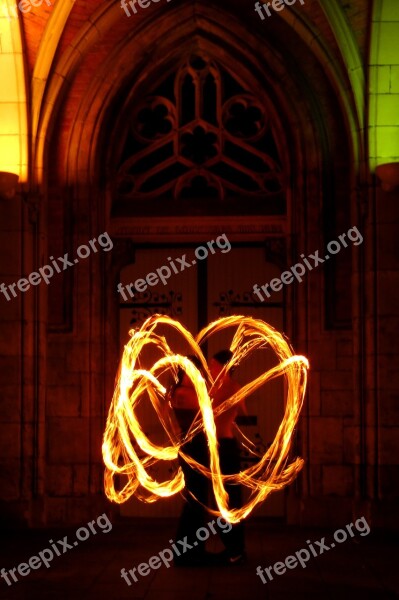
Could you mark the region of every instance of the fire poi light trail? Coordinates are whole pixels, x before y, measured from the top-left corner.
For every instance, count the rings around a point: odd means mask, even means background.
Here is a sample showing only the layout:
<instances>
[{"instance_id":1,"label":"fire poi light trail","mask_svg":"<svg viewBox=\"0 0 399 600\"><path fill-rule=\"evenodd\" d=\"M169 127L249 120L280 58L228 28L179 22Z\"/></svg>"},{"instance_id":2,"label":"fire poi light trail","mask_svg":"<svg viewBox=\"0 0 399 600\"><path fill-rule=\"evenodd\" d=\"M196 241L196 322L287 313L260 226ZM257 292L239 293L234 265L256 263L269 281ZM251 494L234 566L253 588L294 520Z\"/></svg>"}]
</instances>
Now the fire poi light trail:
<instances>
[{"instance_id":1,"label":"fire poi light trail","mask_svg":"<svg viewBox=\"0 0 399 600\"><path fill-rule=\"evenodd\" d=\"M111 501L122 503L134 494L143 501L150 502L179 493L185 486L183 473L180 466L172 478L159 483L148 472L159 461L176 461L179 451L186 462L209 478L212 484L218 510L208 509L210 513L220 516L234 524L248 516L257 504L264 501L270 493L281 489L293 481L303 465L303 459L297 458L288 463L294 429L300 414L306 389L308 362L304 356L295 355L284 336L262 320L241 316L233 316L222 318L208 325L195 338L177 321L162 315L154 315L145 321L139 330L130 330L130 341L125 345L103 439L102 452L105 465L105 492ZM215 417L251 394L267 382L279 376L285 376L287 393L284 416L273 442L264 455L260 456L254 445L241 433L249 450L258 457L257 463L235 475L221 475L215 423ZM179 366L185 371L193 384L198 398L199 410L188 433L184 438L176 436L171 425L171 410L165 388L157 378L168 372L176 379ZM255 350L268 347L276 353L279 363L243 387L217 407L212 406L213 392L226 371L239 363ZM212 378L199 345L210 336L228 327L237 327L230 347L233 356L215 382ZM150 400L171 444L164 447L152 442L144 432L137 417L138 404L146 398ZM158 325L170 326L181 334L190 348L190 353L197 356L203 366L206 379L189 359L172 352L165 337L155 333ZM200 464L181 450L181 446L202 429L207 436L209 451L209 468ZM225 483L241 484L250 490L249 501L240 509L229 509ZM140 354L147 345L155 345L162 355L148 370L140 368ZM127 476L127 482L120 491L116 491L114 479L117 474ZM138 447L144 455L139 458Z\"/></svg>"}]
</instances>

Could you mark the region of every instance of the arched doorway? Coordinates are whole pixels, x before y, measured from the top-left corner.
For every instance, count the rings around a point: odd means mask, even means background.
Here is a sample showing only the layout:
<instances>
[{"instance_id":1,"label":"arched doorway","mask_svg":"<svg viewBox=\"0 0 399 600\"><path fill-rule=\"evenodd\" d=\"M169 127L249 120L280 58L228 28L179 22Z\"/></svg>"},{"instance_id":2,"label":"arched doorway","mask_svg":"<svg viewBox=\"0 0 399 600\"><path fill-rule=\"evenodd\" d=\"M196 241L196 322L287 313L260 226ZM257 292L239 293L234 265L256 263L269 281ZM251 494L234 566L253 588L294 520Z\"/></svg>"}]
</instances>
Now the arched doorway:
<instances>
[{"instance_id":1,"label":"arched doorway","mask_svg":"<svg viewBox=\"0 0 399 600\"><path fill-rule=\"evenodd\" d=\"M111 213L116 235L134 240L134 260L120 272L120 349L126 341L128 329L139 326L149 315L161 312L178 319L193 333L217 318L234 314L244 314L265 320L281 331L285 326L283 290L262 304L252 292L255 283L272 280L279 272L275 250L280 245L280 263L286 250L287 206L287 176L289 169L283 167L282 157L286 155L285 139L278 135L281 126L265 92L258 86L255 94L254 82L244 66L235 71L205 50L206 45L198 36L189 54L177 55L152 82L138 88L125 104L115 136L119 143L112 149L111 168ZM277 381L247 400L249 417L242 427L255 444L264 449L271 443L281 421L284 405L282 382ZM168 515L177 513L179 502L170 501L147 508L133 499L121 508L124 515ZM258 513L276 516L284 516L284 496L276 494ZM259 357L241 367L238 379L243 383L255 377L264 365ZM152 411L142 415L148 436L154 440L162 437L159 423ZM208 344L208 357L221 348L230 345L232 335L228 333ZM251 458L243 450L242 461L246 465ZM162 467L154 476L162 478Z\"/></svg>"},{"instance_id":2,"label":"arched doorway","mask_svg":"<svg viewBox=\"0 0 399 600\"><path fill-rule=\"evenodd\" d=\"M328 55L314 52L306 46L304 32L285 21L273 21L280 31L295 38L296 61L286 50L283 36L270 36L248 28L220 7L212 8L201 3L193 8L184 5L163 19L148 21L145 27L133 27L126 39L114 47L98 73L90 82L88 91L78 108L72 125L65 114L69 142L66 151L66 186L62 207L64 211L73 204L81 230L82 243L87 240L86 225L95 231L106 229L114 239L115 249L97 272L90 272L90 307L87 334L92 349L101 348L101 356L91 365L90 431L101 430L112 393L116 366L120 352L118 331L120 299L115 289L127 264L138 265L141 250L164 251L166 260L226 233L233 247L266 253L262 273L252 282L261 284L270 280L266 263L280 264L279 272L296 263L301 252L313 251L346 229L351 191L351 156L345 136L345 114L328 67ZM220 68L237 80L238 92L227 97L241 96L237 112L255 115L260 103L267 114L277 152L268 156L277 163L277 169L267 162L265 172L279 175L285 204L284 211L279 213L274 190L269 188L263 203L249 184L255 179L258 156L245 166L245 156L228 156L247 177L245 168L255 175L245 179L246 186L219 160L225 143L233 143L238 130L210 123L201 115L181 126L171 117L176 116L176 99L164 94L165 79L187 72L189 56L198 56L217 73ZM288 289L285 300L285 331L298 350L305 351L309 340L318 344L320 336L329 337L328 328L347 327L351 304L347 290L333 303L325 301L338 289L345 290L351 261L342 255L327 274ZM145 127L148 110L161 110L157 122L172 119L175 129L156 133L139 147L125 146L132 123L139 116ZM311 455L310 412L318 414L320 395L315 376L313 392L313 406L305 405L301 427L304 433L297 452L307 458ZM71 294L59 294L69 311L65 311L62 303L53 302L52 319L75 321ZM201 156L187 154L187 143L202 135L201 151L216 148L218 154L200 162ZM308 460L298 485L318 481L319 467ZM140 173L140 195L126 185L138 166ZM54 199L50 206L50 220L62 220L61 204ZM188 169L182 174L157 169L158 164L165 168L168 161ZM172 139L173 155L156 156L169 135ZM101 471L97 444L91 466ZM63 239L55 233L51 251L56 252ZM248 290L235 284L227 289L242 293ZM167 101L149 103L149 97L164 97ZM235 154L247 144L240 137ZM101 327L94 321L100 307ZM310 293L313 298L311 315L308 310ZM141 276L146 261L137 269ZM86 340L83 328L78 335ZM56 148L58 138L54 134L53 143ZM249 210L258 202L256 212ZM342 127L328 127L341 122ZM259 260L250 258L249 265Z\"/></svg>"}]
</instances>

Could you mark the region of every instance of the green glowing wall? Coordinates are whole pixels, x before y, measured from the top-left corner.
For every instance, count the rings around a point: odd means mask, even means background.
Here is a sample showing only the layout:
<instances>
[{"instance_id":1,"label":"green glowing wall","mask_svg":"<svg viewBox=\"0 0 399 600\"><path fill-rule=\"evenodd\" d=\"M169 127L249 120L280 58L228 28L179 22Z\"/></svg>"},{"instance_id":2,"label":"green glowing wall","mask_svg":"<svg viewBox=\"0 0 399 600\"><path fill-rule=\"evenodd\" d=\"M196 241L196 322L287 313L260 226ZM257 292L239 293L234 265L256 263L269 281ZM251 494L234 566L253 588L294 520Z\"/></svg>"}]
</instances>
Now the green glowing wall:
<instances>
[{"instance_id":1,"label":"green glowing wall","mask_svg":"<svg viewBox=\"0 0 399 600\"><path fill-rule=\"evenodd\" d=\"M375 167L381 164L399 161L399 0L375 0L373 16L370 62L370 87L369 132L370 167L374 171Z\"/></svg>"}]
</instances>

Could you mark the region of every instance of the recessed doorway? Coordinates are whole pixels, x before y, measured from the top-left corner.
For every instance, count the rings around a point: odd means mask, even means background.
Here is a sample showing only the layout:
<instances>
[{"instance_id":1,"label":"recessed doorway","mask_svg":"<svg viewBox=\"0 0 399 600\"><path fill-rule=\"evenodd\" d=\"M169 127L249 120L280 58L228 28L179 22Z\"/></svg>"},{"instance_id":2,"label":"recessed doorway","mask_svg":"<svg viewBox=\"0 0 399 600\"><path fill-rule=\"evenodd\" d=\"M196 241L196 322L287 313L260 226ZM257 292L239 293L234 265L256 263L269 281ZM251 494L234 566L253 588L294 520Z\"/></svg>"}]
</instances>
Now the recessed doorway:
<instances>
[{"instance_id":1,"label":"recessed doorway","mask_svg":"<svg viewBox=\"0 0 399 600\"><path fill-rule=\"evenodd\" d=\"M170 277L164 286L161 282L142 292L136 292L127 302L121 298L120 309L120 351L128 339L128 329L139 327L151 314L162 313L180 321L194 335L206 324L221 317L236 314L262 319L280 331L284 331L284 292L275 293L267 302L261 303L252 294L253 284L269 281L279 274L279 267L267 261L263 244L234 244L228 252L218 251L193 265L191 259L198 244L172 247L137 247L135 253L135 263L127 266L121 272L120 281L125 286L168 264L177 257L185 255L190 267ZM246 401L250 419L240 427L245 435L262 451L270 445L282 420L284 409L284 387L282 378L278 378L256 392ZM179 496L147 505L133 498L121 506L121 515L126 516L170 517L179 515L181 503ZM262 351L258 351L237 369L235 376L239 383L244 384L275 364L272 357ZM263 516L284 517L284 491L270 496L264 504L256 509L255 514ZM150 439L161 440L163 435L162 428L153 410L144 408L142 414L143 426ZM223 347L229 347L234 331L229 329L210 339L204 350L207 359ZM168 343L176 352L187 353L187 349L176 333L168 331ZM169 477L174 465L160 465L154 476L161 480ZM242 468L248 466L251 457L242 452Z\"/></svg>"}]
</instances>

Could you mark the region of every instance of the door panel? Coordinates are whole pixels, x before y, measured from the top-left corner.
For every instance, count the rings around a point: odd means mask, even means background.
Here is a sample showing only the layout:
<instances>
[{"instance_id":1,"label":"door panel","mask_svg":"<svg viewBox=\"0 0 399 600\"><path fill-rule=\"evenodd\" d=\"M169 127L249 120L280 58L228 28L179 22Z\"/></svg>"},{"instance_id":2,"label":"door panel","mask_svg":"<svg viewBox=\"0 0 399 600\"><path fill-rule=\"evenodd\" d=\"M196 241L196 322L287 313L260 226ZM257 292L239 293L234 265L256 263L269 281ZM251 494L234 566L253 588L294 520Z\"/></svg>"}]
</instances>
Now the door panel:
<instances>
[{"instance_id":1,"label":"door panel","mask_svg":"<svg viewBox=\"0 0 399 600\"><path fill-rule=\"evenodd\" d=\"M283 332L283 291L273 294L267 303L262 303L252 297L251 293L254 283L261 285L279 275L280 269L274 265L265 262L263 248L234 248L227 254L222 255L216 254L208 260L208 318L209 322L221 317L235 314L247 316L264 320L278 330ZM256 425L239 425L242 432L254 443L265 450L273 440L282 419L284 409L283 378L278 378L268 383L246 399L248 415L256 417ZM269 349L257 351L240 365L234 373L234 377L242 386L278 363L275 356ZM255 513L264 516L284 516L284 491L271 495L265 503L256 509ZM208 356L210 357L220 349L229 347L236 328L229 328L208 342ZM247 466L243 461L242 466Z\"/></svg>"},{"instance_id":2,"label":"door panel","mask_svg":"<svg viewBox=\"0 0 399 600\"><path fill-rule=\"evenodd\" d=\"M197 330L197 278L196 269L192 268L171 276L166 285L160 283L135 296L127 302L122 303L120 309L120 346L122 355L123 346L129 339L128 331L133 327L138 328L152 314L159 312L177 319L190 331L195 334ZM136 263L128 266L121 272L121 283L126 285L153 272L164 265L168 265L167 257L181 256L190 249L179 249L173 252L169 249L136 249ZM163 499L155 503L147 504L133 498L121 506L122 516L177 517L181 509L181 499L178 495L168 499ZM167 446L168 441L156 414L149 402L141 403L138 414L141 423L150 440ZM176 353L186 355L189 349L182 341L181 336L171 328L159 327L157 333L164 334L171 349ZM172 465L168 463L158 463L158 467L150 473L160 482L171 477ZM142 366L145 368L154 363L161 355L152 347L143 354ZM162 381L165 386L169 383Z\"/></svg>"}]
</instances>

